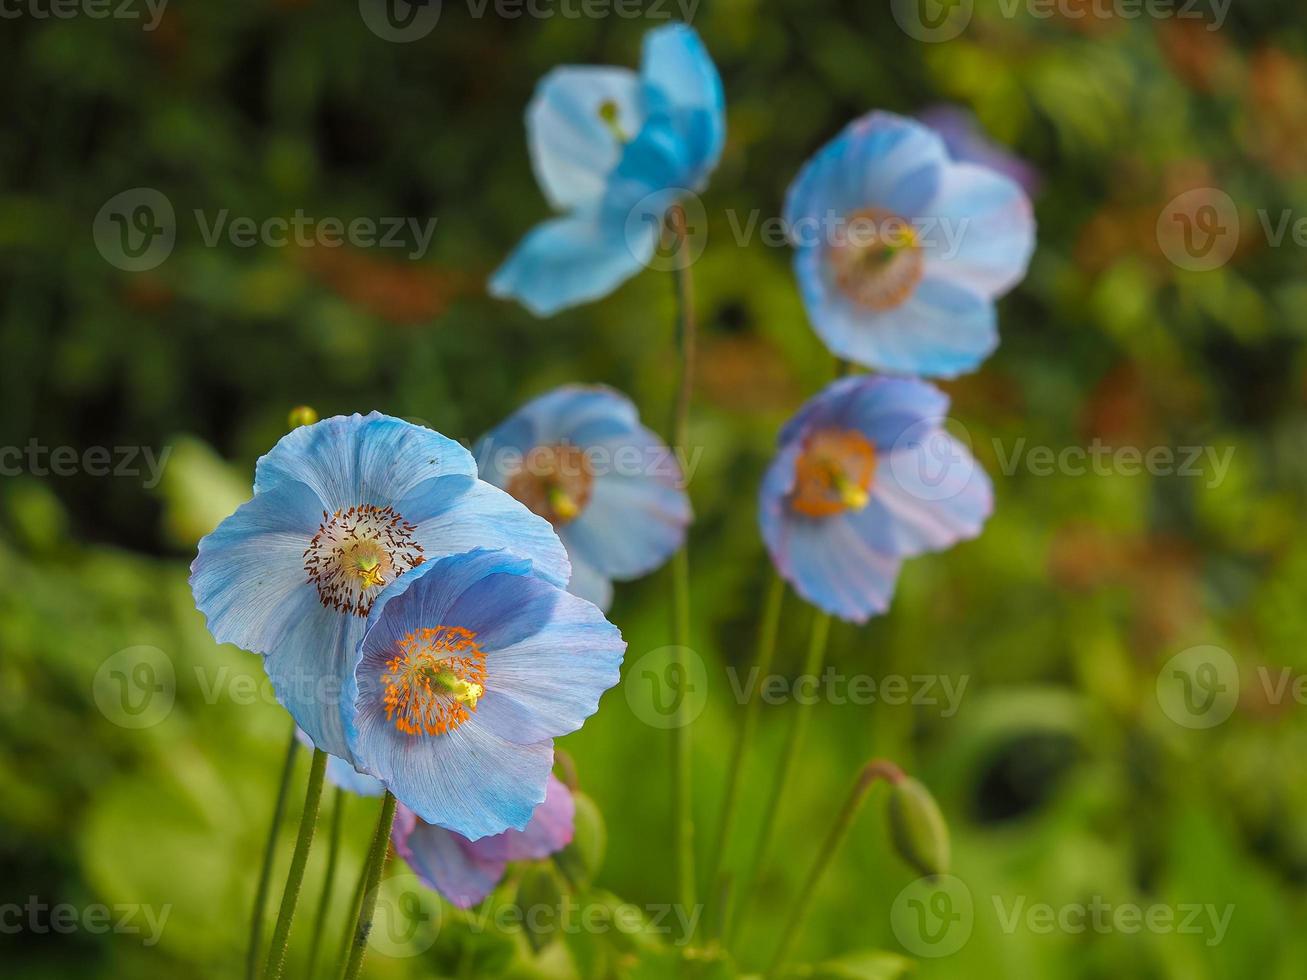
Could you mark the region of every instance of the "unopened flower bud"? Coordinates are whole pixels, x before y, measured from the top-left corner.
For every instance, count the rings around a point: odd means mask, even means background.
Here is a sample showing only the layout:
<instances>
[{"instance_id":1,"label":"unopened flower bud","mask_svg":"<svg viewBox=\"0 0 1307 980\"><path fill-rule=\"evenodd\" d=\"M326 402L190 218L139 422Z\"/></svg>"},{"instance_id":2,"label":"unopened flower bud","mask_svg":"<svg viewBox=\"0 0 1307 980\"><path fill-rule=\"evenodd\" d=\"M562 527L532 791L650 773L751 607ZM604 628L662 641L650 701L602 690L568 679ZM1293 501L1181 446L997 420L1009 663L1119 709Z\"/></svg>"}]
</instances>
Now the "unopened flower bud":
<instances>
[{"instance_id":1,"label":"unopened flower bud","mask_svg":"<svg viewBox=\"0 0 1307 980\"><path fill-rule=\"evenodd\" d=\"M593 800L583 792L573 792L573 799L575 807L573 839L566 848L555 854L555 862L571 884L581 889L590 883L601 869L605 856L607 843L606 826L601 812Z\"/></svg>"},{"instance_id":2,"label":"unopened flower bud","mask_svg":"<svg viewBox=\"0 0 1307 980\"><path fill-rule=\"evenodd\" d=\"M517 890L517 902L526 936L534 952L538 953L552 941L558 929L563 897L560 885L552 867L547 863L536 863L527 868L520 879Z\"/></svg>"},{"instance_id":3,"label":"unopened flower bud","mask_svg":"<svg viewBox=\"0 0 1307 980\"><path fill-rule=\"evenodd\" d=\"M905 777L893 784L889 801L889 812L891 832L894 844L901 858L924 875L940 875L948 872L950 861L950 845L948 827L936 802L925 786L915 779Z\"/></svg>"},{"instance_id":4,"label":"unopened flower bud","mask_svg":"<svg viewBox=\"0 0 1307 980\"><path fill-rule=\"evenodd\" d=\"M288 416L288 427L292 429L316 423L320 418L314 409L308 406L301 405L296 407L291 410Z\"/></svg>"}]
</instances>

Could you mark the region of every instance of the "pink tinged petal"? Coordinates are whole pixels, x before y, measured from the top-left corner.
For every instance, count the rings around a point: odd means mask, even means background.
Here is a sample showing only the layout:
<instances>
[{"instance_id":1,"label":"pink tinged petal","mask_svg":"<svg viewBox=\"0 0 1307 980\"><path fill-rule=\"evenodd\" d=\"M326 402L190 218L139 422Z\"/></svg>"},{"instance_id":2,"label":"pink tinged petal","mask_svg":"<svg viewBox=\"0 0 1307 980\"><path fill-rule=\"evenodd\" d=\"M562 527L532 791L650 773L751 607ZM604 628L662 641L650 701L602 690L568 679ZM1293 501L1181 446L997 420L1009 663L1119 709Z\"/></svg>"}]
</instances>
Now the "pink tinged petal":
<instances>
[{"instance_id":1,"label":"pink tinged petal","mask_svg":"<svg viewBox=\"0 0 1307 980\"><path fill-rule=\"evenodd\" d=\"M468 844L471 853L486 861L511 861L543 859L561 850L571 842L574 831L575 804L571 792L557 777L551 774L544 801L535 811L526 828L521 831L512 830Z\"/></svg>"},{"instance_id":2,"label":"pink tinged petal","mask_svg":"<svg viewBox=\"0 0 1307 980\"><path fill-rule=\"evenodd\" d=\"M423 883L437 891L453 905L465 909L477 904L490 894L504 875L506 861L492 859L473 850L475 846L451 831L422 821L413 811L401 803L397 806L396 817L391 838L396 850Z\"/></svg>"},{"instance_id":3,"label":"pink tinged petal","mask_svg":"<svg viewBox=\"0 0 1307 980\"><path fill-rule=\"evenodd\" d=\"M990 300L1004 295L1025 277L1034 248L1036 226L1032 206L1024 191L1014 180L975 164L954 164L945 169L936 199L925 209L936 225L929 236L931 247L925 249L926 275L944 278Z\"/></svg>"}]
</instances>

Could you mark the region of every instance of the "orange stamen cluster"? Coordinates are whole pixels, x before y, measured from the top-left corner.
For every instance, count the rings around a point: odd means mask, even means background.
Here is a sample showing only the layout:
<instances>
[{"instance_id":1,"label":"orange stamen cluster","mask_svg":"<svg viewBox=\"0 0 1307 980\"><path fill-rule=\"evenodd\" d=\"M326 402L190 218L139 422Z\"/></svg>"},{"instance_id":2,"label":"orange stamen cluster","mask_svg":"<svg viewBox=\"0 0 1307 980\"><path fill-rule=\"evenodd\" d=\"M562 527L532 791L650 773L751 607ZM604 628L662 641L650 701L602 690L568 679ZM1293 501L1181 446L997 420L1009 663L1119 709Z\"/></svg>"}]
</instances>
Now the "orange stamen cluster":
<instances>
[{"instance_id":1,"label":"orange stamen cluster","mask_svg":"<svg viewBox=\"0 0 1307 980\"><path fill-rule=\"evenodd\" d=\"M409 632L400 642L398 654L387 662L382 678L386 715L400 732L411 735L438 735L457 730L475 710L486 679L485 656L476 642L476 633L460 627L442 625Z\"/></svg>"},{"instance_id":2,"label":"orange stamen cluster","mask_svg":"<svg viewBox=\"0 0 1307 980\"><path fill-rule=\"evenodd\" d=\"M876 463L876 448L861 434L853 430L828 429L817 431L808 437L795 465L795 485L789 502L795 511L810 517L828 517L850 510L857 510L866 505Z\"/></svg>"},{"instance_id":3,"label":"orange stamen cluster","mask_svg":"<svg viewBox=\"0 0 1307 980\"><path fill-rule=\"evenodd\" d=\"M584 450L575 444L537 445L527 453L517 470L509 477L507 491L534 513L548 520L556 527L565 525L578 517L588 504L592 496L594 477L592 465Z\"/></svg>"},{"instance_id":4,"label":"orange stamen cluster","mask_svg":"<svg viewBox=\"0 0 1307 980\"><path fill-rule=\"evenodd\" d=\"M912 295L924 274L924 256L917 234L906 221L883 209L872 208L850 214L829 245L828 256L835 282L846 296L862 307L879 312L899 307Z\"/></svg>"},{"instance_id":5,"label":"orange stamen cluster","mask_svg":"<svg viewBox=\"0 0 1307 980\"><path fill-rule=\"evenodd\" d=\"M311 584L315 585L324 606L347 614L367 616L377 595L383 587L424 561L423 548L414 541L415 528L389 507L381 508L371 505L358 505L329 515L325 512L319 529L304 553L304 567Z\"/></svg>"}]
</instances>

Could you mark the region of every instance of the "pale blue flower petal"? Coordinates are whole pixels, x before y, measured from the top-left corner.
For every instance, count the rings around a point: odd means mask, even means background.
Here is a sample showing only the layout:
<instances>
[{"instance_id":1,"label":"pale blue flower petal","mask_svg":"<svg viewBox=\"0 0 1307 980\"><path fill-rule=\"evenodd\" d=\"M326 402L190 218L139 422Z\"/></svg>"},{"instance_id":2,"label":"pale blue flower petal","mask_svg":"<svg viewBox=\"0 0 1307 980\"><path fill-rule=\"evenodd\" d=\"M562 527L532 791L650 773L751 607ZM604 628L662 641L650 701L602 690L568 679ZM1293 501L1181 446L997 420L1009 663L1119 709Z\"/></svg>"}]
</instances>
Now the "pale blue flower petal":
<instances>
[{"instance_id":1,"label":"pale blue flower petal","mask_svg":"<svg viewBox=\"0 0 1307 980\"><path fill-rule=\"evenodd\" d=\"M545 801L536 809L526 828L522 831L512 830L468 844L468 849L479 858L489 861L510 861L541 860L561 850L573 839L575 806L571 792L557 777L551 774L548 781Z\"/></svg>"},{"instance_id":2,"label":"pale blue flower petal","mask_svg":"<svg viewBox=\"0 0 1307 980\"><path fill-rule=\"evenodd\" d=\"M646 104L650 113L666 113L684 146L687 165L685 182L689 190L699 190L720 159L725 143L725 97L719 73L697 33L686 25L676 24L648 32L645 37L641 73Z\"/></svg>"},{"instance_id":3,"label":"pale blue flower petal","mask_svg":"<svg viewBox=\"0 0 1307 980\"><path fill-rule=\"evenodd\" d=\"M927 276L944 278L977 294L990 299L1004 295L1025 277L1035 245L1035 222L1031 204L1022 189L1011 179L980 166L969 164L954 164L946 168L937 196L927 209L928 215L939 220L934 247L925 250Z\"/></svg>"},{"instance_id":4,"label":"pale blue flower petal","mask_svg":"<svg viewBox=\"0 0 1307 980\"><path fill-rule=\"evenodd\" d=\"M636 134L645 122L639 79L632 70L612 67L571 66L554 69L542 79L526 113L528 137L537 182L556 211L597 204L606 192L608 177L622 156L623 148L610 124L599 112L606 103L616 111L616 127L623 133Z\"/></svg>"}]
</instances>

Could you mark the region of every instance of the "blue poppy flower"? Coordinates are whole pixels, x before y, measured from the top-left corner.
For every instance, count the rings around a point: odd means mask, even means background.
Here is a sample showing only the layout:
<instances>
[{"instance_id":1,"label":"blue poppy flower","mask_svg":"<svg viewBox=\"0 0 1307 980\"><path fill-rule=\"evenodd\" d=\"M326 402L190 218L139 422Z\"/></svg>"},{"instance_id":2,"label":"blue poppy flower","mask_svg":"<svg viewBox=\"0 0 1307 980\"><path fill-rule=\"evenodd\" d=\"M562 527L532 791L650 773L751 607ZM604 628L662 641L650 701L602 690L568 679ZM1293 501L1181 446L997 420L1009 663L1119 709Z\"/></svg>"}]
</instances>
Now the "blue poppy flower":
<instances>
[{"instance_id":1,"label":"blue poppy flower","mask_svg":"<svg viewBox=\"0 0 1307 980\"><path fill-rule=\"evenodd\" d=\"M619 632L593 604L572 595L535 572L530 561L504 551L476 550L424 563L386 588L371 611L346 694L356 709L348 719L348 744L358 767L372 775L422 820L476 840L511 828L522 830L542 800L553 761L553 739L578 729L597 708L602 693L617 683L625 644Z\"/></svg>"},{"instance_id":2,"label":"blue poppy flower","mask_svg":"<svg viewBox=\"0 0 1307 980\"><path fill-rule=\"evenodd\" d=\"M1024 277L1034 246L1034 219L1029 201L1016 182L985 167L951 160L940 137L921 123L877 111L854 122L807 163L788 190L785 218L795 251L795 269L807 311L816 331L836 355L862 365L898 373L951 377L974 369L998 346L995 301Z\"/></svg>"},{"instance_id":3,"label":"blue poppy flower","mask_svg":"<svg viewBox=\"0 0 1307 980\"><path fill-rule=\"evenodd\" d=\"M195 600L215 639L261 653L278 698L317 747L351 762L342 713L353 701L340 701L367 616L382 589L424 562L477 547L505 547L534 561L537 573L562 586L571 575L565 551L550 526L507 494L477 479L475 461L467 449L431 430L375 413L328 419L290 432L257 464L253 497L200 542L190 577Z\"/></svg>"},{"instance_id":4,"label":"blue poppy flower","mask_svg":"<svg viewBox=\"0 0 1307 980\"><path fill-rule=\"evenodd\" d=\"M724 97L719 74L697 34L690 27L677 23L646 34L640 73L617 67L572 66L555 69L540 82L526 115L532 161L538 183L553 208L566 214L546 221L530 232L490 280L490 292L500 298L515 298L539 317L604 296L645 267L656 253L667 209L686 193L701 190L721 156L725 136Z\"/></svg>"},{"instance_id":5,"label":"blue poppy flower","mask_svg":"<svg viewBox=\"0 0 1307 980\"><path fill-rule=\"evenodd\" d=\"M483 900L503 878L508 863L514 861L541 860L565 848L573 838L575 809L573 798L567 786L550 774L544 801L534 812L524 830L507 830L500 834L471 841L461 835L423 821L412 810L401 804L397 808L391 839L397 852L427 886L434 889L459 908L469 908Z\"/></svg>"},{"instance_id":6,"label":"blue poppy flower","mask_svg":"<svg viewBox=\"0 0 1307 980\"><path fill-rule=\"evenodd\" d=\"M537 514L551 522L567 549L573 567L569 590L606 610L612 600L612 581L637 579L659 567L682 546L692 515L681 469L671 450L654 433L640 424L637 409L629 399L606 387L562 386L524 405L474 447L482 479L509 492Z\"/></svg>"},{"instance_id":7,"label":"blue poppy flower","mask_svg":"<svg viewBox=\"0 0 1307 980\"><path fill-rule=\"evenodd\" d=\"M942 428L949 398L929 383L914 379L877 376L853 376L836 381L807 403L781 431L778 452L765 475L760 494L760 527L775 567L805 600L843 619L861 622L888 609L903 559L942 549L978 535L992 509L992 487L987 476L967 450Z\"/></svg>"}]
</instances>

